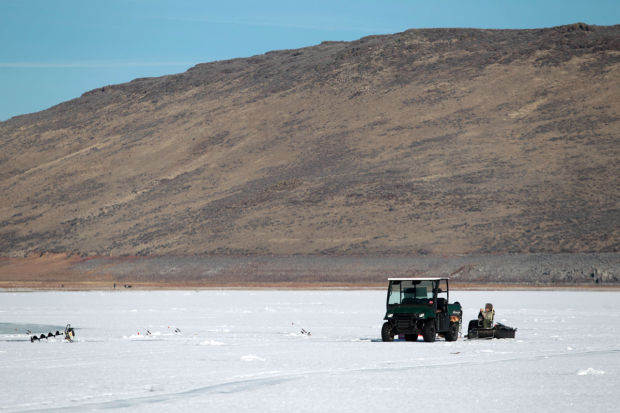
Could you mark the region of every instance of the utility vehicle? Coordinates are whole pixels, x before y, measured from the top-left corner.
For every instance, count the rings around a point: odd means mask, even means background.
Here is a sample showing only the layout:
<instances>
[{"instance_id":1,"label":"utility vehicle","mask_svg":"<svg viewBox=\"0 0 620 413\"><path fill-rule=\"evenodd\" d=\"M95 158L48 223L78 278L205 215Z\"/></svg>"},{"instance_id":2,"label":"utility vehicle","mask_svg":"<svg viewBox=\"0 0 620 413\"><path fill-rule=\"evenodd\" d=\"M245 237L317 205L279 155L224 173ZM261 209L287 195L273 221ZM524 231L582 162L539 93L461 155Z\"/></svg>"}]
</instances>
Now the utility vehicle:
<instances>
[{"instance_id":1,"label":"utility vehicle","mask_svg":"<svg viewBox=\"0 0 620 413\"><path fill-rule=\"evenodd\" d=\"M459 301L449 305L449 277L437 277L435 278L389 278L386 307L385 322L382 327L381 336L383 341L393 341L396 335L401 335L408 341L416 341L421 333L425 342L434 342L438 334L444 337L446 341L457 341L460 332L462 316L462 309Z\"/></svg>"}]
</instances>

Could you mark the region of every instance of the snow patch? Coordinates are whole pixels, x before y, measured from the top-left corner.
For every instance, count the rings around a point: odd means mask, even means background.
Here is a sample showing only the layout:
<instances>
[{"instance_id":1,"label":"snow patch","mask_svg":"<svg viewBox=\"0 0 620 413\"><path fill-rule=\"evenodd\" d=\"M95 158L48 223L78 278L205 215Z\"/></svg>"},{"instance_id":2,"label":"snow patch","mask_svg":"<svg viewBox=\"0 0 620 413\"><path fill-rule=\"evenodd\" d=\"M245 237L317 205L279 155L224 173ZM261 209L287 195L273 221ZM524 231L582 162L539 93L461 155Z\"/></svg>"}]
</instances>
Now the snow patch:
<instances>
[{"instance_id":1,"label":"snow patch","mask_svg":"<svg viewBox=\"0 0 620 413\"><path fill-rule=\"evenodd\" d=\"M145 341L158 340L162 340L160 339L154 339L152 335L140 334L133 334L129 336L123 336L123 339L135 341Z\"/></svg>"},{"instance_id":2,"label":"snow patch","mask_svg":"<svg viewBox=\"0 0 620 413\"><path fill-rule=\"evenodd\" d=\"M244 361L248 362L259 361L263 362L267 360L266 359L255 355L249 354L250 355L245 355L240 358L243 362Z\"/></svg>"},{"instance_id":3,"label":"snow patch","mask_svg":"<svg viewBox=\"0 0 620 413\"><path fill-rule=\"evenodd\" d=\"M286 336L293 337L298 337L309 338L309 335L306 333L301 333L303 332L297 333L292 332L287 334L286 335Z\"/></svg>"},{"instance_id":4,"label":"snow patch","mask_svg":"<svg viewBox=\"0 0 620 413\"><path fill-rule=\"evenodd\" d=\"M595 369L590 367L591 368L579 370L577 373L577 375L583 376L588 375L604 375L605 373L605 371Z\"/></svg>"},{"instance_id":5,"label":"snow patch","mask_svg":"<svg viewBox=\"0 0 620 413\"><path fill-rule=\"evenodd\" d=\"M220 346L225 345L225 343L213 340L206 340L204 341L199 343L199 345L204 346Z\"/></svg>"},{"instance_id":6,"label":"snow patch","mask_svg":"<svg viewBox=\"0 0 620 413\"><path fill-rule=\"evenodd\" d=\"M232 331L228 328L224 327L221 326L215 329L209 330L208 330L209 332L220 333L229 333Z\"/></svg>"},{"instance_id":7,"label":"snow patch","mask_svg":"<svg viewBox=\"0 0 620 413\"><path fill-rule=\"evenodd\" d=\"M73 402L82 402L90 400L94 399L93 398L93 396L87 395L80 397L76 397L69 399Z\"/></svg>"}]
</instances>

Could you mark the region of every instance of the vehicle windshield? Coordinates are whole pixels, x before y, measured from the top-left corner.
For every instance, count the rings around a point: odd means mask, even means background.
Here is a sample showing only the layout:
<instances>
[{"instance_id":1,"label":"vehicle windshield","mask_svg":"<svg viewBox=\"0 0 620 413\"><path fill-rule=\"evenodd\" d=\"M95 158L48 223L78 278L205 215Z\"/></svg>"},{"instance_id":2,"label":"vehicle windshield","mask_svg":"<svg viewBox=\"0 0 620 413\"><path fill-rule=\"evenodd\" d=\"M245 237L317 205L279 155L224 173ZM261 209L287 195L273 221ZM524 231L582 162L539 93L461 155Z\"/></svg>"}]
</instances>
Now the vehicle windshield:
<instances>
[{"instance_id":1,"label":"vehicle windshield","mask_svg":"<svg viewBox=\"0 0 620 413\"><path fill-rule=\"evenodd\" d=\"M419 303L427 303L429 299L433 299L433 281L429 280L395 280L390 282L388 293L388 305L412 304Z\"/></svg>"}]
</instances>

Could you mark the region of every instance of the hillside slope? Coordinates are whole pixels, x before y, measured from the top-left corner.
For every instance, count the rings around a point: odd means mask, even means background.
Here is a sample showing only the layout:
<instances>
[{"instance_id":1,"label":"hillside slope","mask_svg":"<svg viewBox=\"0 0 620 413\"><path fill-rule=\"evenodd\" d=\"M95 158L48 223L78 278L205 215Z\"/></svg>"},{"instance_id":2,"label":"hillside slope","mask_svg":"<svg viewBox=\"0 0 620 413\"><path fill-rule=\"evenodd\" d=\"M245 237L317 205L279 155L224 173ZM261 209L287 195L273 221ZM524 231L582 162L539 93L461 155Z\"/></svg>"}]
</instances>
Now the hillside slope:
<instances>
[{"instance_id":1,"label":"hillside slope","mask_svg":"<svg viewBox=\"0 0 620 413\"><path fill-rule=\"evenodd\" d=\"M414 254L600 252L620 252L620 26L600 27L579 24L546 29L523 30L432 29L369 37L353 42L328 42L302 49L271 52L264 55L197 65L184 73L103 87L41 112L12 118L0 126L0 256L22 256L35 251L69 252L92 255L287 254Z\"/></svg>"}]
</instances>

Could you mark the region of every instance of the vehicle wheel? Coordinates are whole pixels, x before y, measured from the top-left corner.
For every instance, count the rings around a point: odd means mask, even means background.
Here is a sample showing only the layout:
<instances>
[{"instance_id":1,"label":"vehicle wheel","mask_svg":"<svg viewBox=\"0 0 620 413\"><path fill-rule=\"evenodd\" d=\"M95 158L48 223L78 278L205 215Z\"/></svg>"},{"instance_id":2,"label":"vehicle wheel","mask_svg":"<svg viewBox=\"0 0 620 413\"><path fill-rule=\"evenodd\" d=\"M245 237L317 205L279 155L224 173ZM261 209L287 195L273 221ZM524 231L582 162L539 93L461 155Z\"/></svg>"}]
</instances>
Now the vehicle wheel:
<instances>
[{"instance_id":1,"label":"vehicle wheel","mask_svg":"<svg viewBox=\"0 0 620 413\"><path fill-rule=\"evenodd\" d=\"M418 334L405 334L405 340L408 341L414 342L417 341L418 337Z\"/></svg>"},{"instance_id":2,"label":"vehicle wheel","mask_svg":"<svg viewBox=\"0 0 620 413\"><path fill-rule=\"evenodd\" d=\"M382 341L387 342L392 342L394 339L394 334L393 334L391 326L389 322L385 322L382 327L381 332Z\"/></svg>"},{"instance_id":3,"label":"vehicle wheel","mask_svg":"<svg viewBox=\"0 0 620 413\"><path fill-rule=\"evenodd\" d=\"M425 342L434 342L436 337L436 333L435 324L434 320L429 320L424 324L422 332L423 338Z\"/></svg>"},{"instance_id":4,"label":"vehicle wheel","mask_svg":"<svg viewBox=\"0 0 620 413\"><path fill-rule=\"evenodd\" d=\"M475 332L478 328L478 321L476 320L472 320L469 322L468 329L468 338L475 336Z\"/></svg>"},{"instance_id":5,"label":"vehicle wheel","mask_svg":"<svg viewBox=\"0 0 620 413\"><path fill-rule=\"evenodd\" d=\"M445 340L448 341L457 341L459 332L459 329L460 323L456 322L457 323L451 323L450 326L449 331L445 333Z\"/></svg>"}]
</instances>

